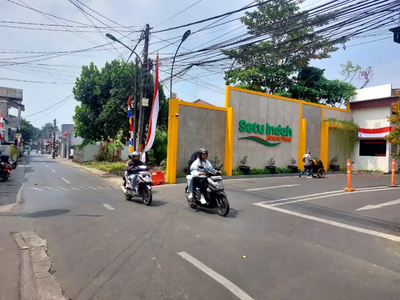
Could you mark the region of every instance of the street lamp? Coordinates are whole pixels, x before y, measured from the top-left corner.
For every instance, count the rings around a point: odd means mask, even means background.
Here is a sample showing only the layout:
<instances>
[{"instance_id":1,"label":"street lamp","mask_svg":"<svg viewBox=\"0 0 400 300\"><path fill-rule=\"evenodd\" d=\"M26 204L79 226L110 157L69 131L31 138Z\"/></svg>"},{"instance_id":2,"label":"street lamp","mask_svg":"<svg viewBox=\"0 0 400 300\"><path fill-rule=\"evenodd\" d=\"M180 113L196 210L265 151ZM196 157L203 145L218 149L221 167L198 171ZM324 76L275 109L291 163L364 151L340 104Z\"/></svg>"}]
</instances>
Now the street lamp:
<instances>
[{"instance_id":1,"label":"street lamp","mask_svg":"<svg viewBox=\"0 0 400 300\"><path fill-rule=\"evenodd\" d=\"M173 73L173 69L176 57L179 49L182 43L190 36L191 32L190 30L187 30L182 37L181 41L177 49L173 59L171 70L170 87L170 99L172 99L172 85Z\"/></svg>"},{"instance_id":2,"label":"street lamp","mask_svg":"<svg viewBox=\"0 0 400 300\"><path fill-rule=\"evenodd\" d=\"M122 42L112 35L108 33L106 35L107 39L108 38L115 42L117 42L124 46L126 48L132 52L130 53L134 53L139 60L141 64L142 64L141 60L138 54L135 52L136 46L135 49L131 49L130 47L126 45ZM130 56L128 59L129 60Z\"/></svg>"},{"instance_id":3,"label":"street lamp","mask_svg":"<svg viewBox=\"0 0 400 300\"><path fill-rule=\"evenodd\" d=\"M121 72L123 71L128 61L133 53L136 55L136 60L134 76L134 108L133 106L134 112L134 120L133 147L135 151L136 149L136 138L137 138L136 134L138 122L137 113L138 102L136 96L136 83L137 85L136 75L138 68L138 64L137 66L138 60L140 63L142 67L143 65L139 55L135 52L135 50L142 38L142 36L141 36L139 41L136 45L134 49L132 49L128 46L126 45L111 34L107 33L106 36L113 41L119 43L132 52L125 64ZM141 101L140 101L140 105L139 109L140 111L142 110ZM140 99L142 98L143 91L141 91ZM144 80L143 73L142 75L142 81ZM144 88L144 83L143 86ZM139 134L140 136L140 131Z\"/></svg>"}]
</instances>

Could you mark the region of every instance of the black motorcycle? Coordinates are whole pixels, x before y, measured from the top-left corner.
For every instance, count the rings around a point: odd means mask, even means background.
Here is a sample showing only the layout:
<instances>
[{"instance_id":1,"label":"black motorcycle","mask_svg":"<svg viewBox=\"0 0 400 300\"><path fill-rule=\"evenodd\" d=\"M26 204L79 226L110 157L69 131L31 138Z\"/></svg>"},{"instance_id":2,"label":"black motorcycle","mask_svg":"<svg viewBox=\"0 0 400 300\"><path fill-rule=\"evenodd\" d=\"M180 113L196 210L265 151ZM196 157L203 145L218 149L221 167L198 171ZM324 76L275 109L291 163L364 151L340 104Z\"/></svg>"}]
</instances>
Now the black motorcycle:
<instances>
[{"instance_id":1,"label":"black motorcycle","mask_svg":"<svg viewBox=\"0 0 400 300\"><path fill-rule=\"evenodd\" d=\"M193 199L191 200L189 199L186 186L185 190L185 194L189 205L192 209L196 209L198 206L212 209L217 208L218 215L225 217L229 213L230 207L229 202L226 195L222 181L222 176L216 174L212 172L206 171L202 173L204 173L205 177L198 177L194 178L194 183ZM202 193L203 194L207 203L203 204L200 201ZM203 184L201 184L201 180L203 180Z\"/></svg>"},{"instance_id":2,"label":"black motorcycle","mask_svg":"<svg viewBox=\"0 0 400 300\"><path fill-rule=\"evenodd\" d=\"M12 167L8 164L4 162L0 162L0 181L7 181L11 174Z\"/></svg>"}]
</instances>

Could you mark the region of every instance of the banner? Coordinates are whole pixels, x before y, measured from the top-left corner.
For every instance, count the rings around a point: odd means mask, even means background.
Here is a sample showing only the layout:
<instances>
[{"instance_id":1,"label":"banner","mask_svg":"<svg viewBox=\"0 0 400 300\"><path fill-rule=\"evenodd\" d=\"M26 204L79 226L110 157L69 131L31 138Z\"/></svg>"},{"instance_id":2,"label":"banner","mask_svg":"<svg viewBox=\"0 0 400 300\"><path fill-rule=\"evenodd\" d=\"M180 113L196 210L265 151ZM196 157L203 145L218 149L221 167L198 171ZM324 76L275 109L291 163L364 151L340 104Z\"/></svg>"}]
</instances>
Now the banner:
<instances>
[{"instance_id":1,"label":"banner","mask_svg":"<svg viewBox=\"0 0 400 300\"><path fill-rule=\"evenodd\" d=\"M148 132L146 144L144 151L145 152L149 151L152 148L155 138L157 121L159 112L159 57L157 53L155 72L155 83L153 100L151 113L150 118L149 130Z\"/></svg>"}]
</instances>

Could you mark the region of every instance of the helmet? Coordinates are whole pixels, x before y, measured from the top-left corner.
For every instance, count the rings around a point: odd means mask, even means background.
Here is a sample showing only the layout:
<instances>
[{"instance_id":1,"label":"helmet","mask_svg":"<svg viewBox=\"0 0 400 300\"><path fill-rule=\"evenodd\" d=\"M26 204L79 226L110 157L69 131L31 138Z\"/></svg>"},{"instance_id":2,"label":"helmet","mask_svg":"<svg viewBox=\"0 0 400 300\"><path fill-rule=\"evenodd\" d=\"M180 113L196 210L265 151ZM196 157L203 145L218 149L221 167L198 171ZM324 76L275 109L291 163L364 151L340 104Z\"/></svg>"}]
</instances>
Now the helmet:
<instances>
[{"instance_id":1,"label":"helmet","mask_svg":"<svg viewBox=\"0 0 400 300\"><path fill-rule=\"evenodd\" d=\"M140 156L140 153L138 151L135 151L132 153L132 157L139 156Z\"/></svg>"},{"instance_id":2,"label":"helmet","mask_svg":"<svg viewBox=\"0 0 400 300\"><path fill-rule=\"evenodd\" d=\"M199 155L203 154L207 154L208 156L208 150L204 148L200 148L198 151L198 152Z\"/></svg>"}]
</instances>

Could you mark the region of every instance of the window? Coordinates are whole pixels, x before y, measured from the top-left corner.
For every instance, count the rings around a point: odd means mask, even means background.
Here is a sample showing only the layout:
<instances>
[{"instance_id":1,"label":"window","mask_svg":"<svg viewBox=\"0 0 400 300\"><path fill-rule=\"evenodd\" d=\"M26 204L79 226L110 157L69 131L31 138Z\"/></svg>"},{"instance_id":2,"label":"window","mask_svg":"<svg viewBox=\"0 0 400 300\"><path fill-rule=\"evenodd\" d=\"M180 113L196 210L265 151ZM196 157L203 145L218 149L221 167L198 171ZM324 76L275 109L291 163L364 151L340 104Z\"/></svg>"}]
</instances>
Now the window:
<instances>
[{"instance_id":1,"label":"window","mask_svg":"<svg viewBox=\"0 0 400 300\"><path fill-rule=\"evenodd\" d=\"M360 144L359 153L360 156L386 156L386 152L387 142L386 140L360 140Z\"/></svg>"}]
</instances>

